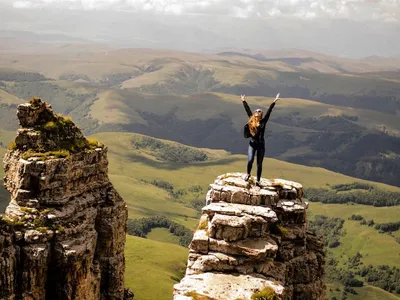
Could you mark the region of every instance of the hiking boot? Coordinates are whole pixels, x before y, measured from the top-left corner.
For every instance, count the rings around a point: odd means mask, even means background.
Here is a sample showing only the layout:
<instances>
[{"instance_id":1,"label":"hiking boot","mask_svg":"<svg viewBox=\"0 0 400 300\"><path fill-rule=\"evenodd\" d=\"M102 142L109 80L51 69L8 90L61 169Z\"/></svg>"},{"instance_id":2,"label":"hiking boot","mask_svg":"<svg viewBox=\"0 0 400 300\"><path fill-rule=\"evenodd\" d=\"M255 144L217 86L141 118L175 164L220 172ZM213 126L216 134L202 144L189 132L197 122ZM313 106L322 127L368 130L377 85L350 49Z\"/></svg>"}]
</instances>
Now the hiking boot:
<instances>
[{"instance_id":1,"label":"hiking boot","mask_svg":"<svg viewBox=\"0 0 400 300\"><path fill-rule=\"evenodd\" d=\"M256 184L256 186L262 188L260 181L257 181Z\"/></svg>"},{"instance_id":2,"label":"hiking boot","mask_svg":"<svg viewBox=\"0 0 400 300\"><path fill-rule=\"evenodd\" d=\"M251 175L250 174L246 174L246 176L244 178L245 181L248 181L249 180Z\"/></svg>"}]
</instances>

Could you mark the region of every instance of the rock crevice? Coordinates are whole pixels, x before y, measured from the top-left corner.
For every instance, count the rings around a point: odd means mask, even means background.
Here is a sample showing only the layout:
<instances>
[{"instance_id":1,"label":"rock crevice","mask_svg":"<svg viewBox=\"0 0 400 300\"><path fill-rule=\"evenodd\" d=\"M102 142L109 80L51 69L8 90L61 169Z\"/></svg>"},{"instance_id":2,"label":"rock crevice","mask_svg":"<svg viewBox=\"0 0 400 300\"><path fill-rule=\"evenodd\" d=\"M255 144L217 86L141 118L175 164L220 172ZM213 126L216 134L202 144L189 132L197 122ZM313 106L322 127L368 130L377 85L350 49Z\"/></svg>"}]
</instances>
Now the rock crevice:
<instances>
[{"instance_id":1,"label":"rock crevice","mask_svg":"<svg viewBox=\"0 0 400 300\"><path fill-rule=\"evenodd\" d=\"M70 119L54 114L51 106L38 99L33 99L30 103L19 105L17 114L21 125L14 144L4 157L5 186L12 196L4 216L0 220L0 299L8 300L25 299L45 300L56 299L115 300L132 299L132 293L124 289L124 276L125 264L124 253L127 213L126 204L114 188L108 178L107 148L96 141L86 139Z\"/></svg>"},{"instance_id":2,"label":"rock crevice","mask_svg":"<svg viewBox=\"0 0 400 300\"><path fill-rule=\"evenodd\" d=\"M306 214L308 203L302 201L302 184L280 179L270 180L262 179L260 187L243 180L244 174L238 173L229 173L220 176L210 186L197 230L190 245L190 249L185 277L174 288L174 300L204 299L250 299L258 293L269 296L264 299L312 299L319 300L326 299L324 276L325 255L322 241L308 230Z\"/></svg>"}]
</instances>

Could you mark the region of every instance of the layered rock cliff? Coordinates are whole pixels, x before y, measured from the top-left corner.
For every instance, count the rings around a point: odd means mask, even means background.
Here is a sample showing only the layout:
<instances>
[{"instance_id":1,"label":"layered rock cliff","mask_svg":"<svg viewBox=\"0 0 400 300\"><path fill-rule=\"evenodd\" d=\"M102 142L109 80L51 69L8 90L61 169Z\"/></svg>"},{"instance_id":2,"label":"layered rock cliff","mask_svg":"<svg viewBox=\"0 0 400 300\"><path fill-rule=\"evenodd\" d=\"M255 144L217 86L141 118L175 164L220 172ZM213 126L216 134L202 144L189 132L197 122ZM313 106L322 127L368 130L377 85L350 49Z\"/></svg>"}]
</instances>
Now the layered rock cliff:
<instances>
[{"instance_id":1,"label":"layered rock cliff","mask_svg":"<svg viewBox=\"0 0 400 300\"><path fill-rule=\"evenodd\" d=\"M325 257L322 241L307 229L306 210L309 204L302 201L302 184L280 179L271 180L261 179L261 187L257 187L252 181L244 182L242 173L230 173L218 177L210 187L199 225L190 246L186 275L174 288L174 300L205 299L219 299L223 300L254 299L326 299L324 279L324 265Z\"/></svg>"},{"instance_id":2,"label":"layered rock cliff","mask_svg":"<svg viewBox=\"0 0 400 300\"><path fill-rule=\"evenodd\" d=\"M14 142L4 157L5 186L12 196L4 216L0 220L0 300L27 299L43 300L48 299L122 300L133 296L124 289L124 272L125 266L124 253L127 213L126 204L113 187L108 178L107 148L96 141L86 139L70 119L53 113L51 106L38 99L32 99L30 103L19 105L17 114L21 127Z\"/></svg>"}]
</instances>

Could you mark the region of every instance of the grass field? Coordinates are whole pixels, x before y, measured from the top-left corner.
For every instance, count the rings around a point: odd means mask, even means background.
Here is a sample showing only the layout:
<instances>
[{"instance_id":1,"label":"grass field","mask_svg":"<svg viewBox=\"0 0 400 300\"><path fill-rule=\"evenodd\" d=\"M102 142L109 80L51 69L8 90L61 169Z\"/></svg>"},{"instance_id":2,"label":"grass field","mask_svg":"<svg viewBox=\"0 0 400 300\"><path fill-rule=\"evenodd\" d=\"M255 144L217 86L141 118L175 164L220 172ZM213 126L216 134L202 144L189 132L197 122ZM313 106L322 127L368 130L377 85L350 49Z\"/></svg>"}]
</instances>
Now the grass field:
<instances>
[{"instance_id":1,"label":"grass field","mask_svg":"<svg viewBox=\"0 0 400 300\"><path fill-rule=\"evenodd\" d=\"M150 233L148 233L146 237L151 240L157 241L160 242L169 243L179 245L179 238L171 233L170 233L168 229L164 228L153 228Z\"/></svg>"},{"instance_id":2,"label":"grass field","mask_svg":"<svg viewBox=\"0 0 400 300\"><path fill-rule=\"evenodd\" d=\"M173 286L182 275L184 271L188 253L187 249L180 246L137 237L127 236L125 254L126 262L125 285L133 290L135 296L135 300L154 300L152 299L163 300L172 299L172 294Z\"/></svg>"}]
</instances>

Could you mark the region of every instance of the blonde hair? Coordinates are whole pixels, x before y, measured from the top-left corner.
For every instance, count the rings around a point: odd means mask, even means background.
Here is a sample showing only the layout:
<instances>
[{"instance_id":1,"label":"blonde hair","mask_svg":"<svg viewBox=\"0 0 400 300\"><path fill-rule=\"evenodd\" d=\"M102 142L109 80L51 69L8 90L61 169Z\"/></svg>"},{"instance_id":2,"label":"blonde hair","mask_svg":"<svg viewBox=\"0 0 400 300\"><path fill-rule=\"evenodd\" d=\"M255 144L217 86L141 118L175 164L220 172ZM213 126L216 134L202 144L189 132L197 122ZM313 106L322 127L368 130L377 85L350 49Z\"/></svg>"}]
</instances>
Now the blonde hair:
<instances>
[{"instance_id":1,"label":"blonde hair","mask_svg":"<svg viewBox=\"0 0 400 300\"><path fill-rule=\"evenodd\" d=\"M255 136L258 125L259 126L261 118L262 118L263 113L261 110L261 113L257 116L255 116L254 112L253 114L249 119L248 123L251 135L254 136Z\"/></svg>"}]
</instances>

